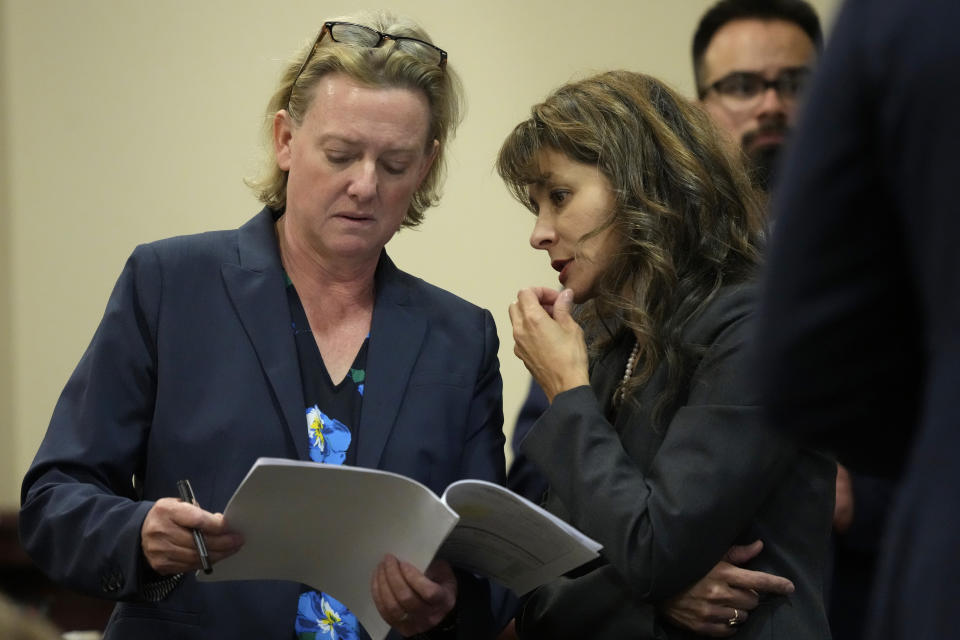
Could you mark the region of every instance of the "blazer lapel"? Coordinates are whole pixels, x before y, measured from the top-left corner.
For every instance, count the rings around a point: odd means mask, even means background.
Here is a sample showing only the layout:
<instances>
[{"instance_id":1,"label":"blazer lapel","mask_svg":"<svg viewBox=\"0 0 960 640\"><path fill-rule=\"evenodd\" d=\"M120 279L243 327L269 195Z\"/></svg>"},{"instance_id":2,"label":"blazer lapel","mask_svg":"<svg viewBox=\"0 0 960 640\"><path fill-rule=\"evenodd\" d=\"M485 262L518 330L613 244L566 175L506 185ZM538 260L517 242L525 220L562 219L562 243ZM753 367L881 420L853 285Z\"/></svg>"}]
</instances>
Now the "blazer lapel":
<instances>
[{"instance_id":1,"label":"blazer lapel","mask_svg":"<svg viewBox=\"0 0 960 640\"><path fill-rule=\"evenodd\" d=\"M617 403L615 415L613 409L613 395L619 393L626 362L634 343L633 334L625 333L608 351L593 371L591 383L604 404L604 411L616 431L625 450L643 468L649 468L665 435L667 425L657 426L652 419L652 411L659 394L664 388L666 373L662 363L647 382L624 401Z\"/></svg>"},{"instance_id":2,"label":"blazer lapel","mask_svg":"<svg viewBox=\"0 0 960 640\"><path fill-rule=\"evenodd\" d=\"M403 401L405 392L426 333L427 322L410 299L409 290L403 274L395 267L384 251L377 271L376 282L377 291L367 358L367 371L357 450L357 466L377 468Z\"/></svg>"},{"instance_id":3,"label":"blazer lapel","mask_svg":"<svg viewBox=\"0 0 960 640\"><path fill-rule=\"evenodd\" d=\"M272 391L277 407L300 459L309 459L303 394L295 343L289 330L290 322L283 273L275 238L273 213L266 207L261 213L238 230L239 264L224 263L221 268L223 279L238 316L253 346Z\"/></svg>"}]
</instances>

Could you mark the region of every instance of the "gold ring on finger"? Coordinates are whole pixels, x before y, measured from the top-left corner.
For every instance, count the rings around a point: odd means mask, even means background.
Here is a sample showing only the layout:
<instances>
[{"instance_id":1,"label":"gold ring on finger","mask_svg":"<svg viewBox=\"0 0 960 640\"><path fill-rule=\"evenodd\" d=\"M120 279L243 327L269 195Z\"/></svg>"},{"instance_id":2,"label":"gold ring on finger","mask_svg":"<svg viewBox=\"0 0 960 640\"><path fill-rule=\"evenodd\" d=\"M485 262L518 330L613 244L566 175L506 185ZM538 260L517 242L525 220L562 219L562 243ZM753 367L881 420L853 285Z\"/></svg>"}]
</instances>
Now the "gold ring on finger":
<instances>
[{"instance_id":1,"label":"gold ring on finger","mask_svg":"<svg viewBox=\"0 0 960 640\"><path fill-rule=\"evenodd\" d=\"M738 608L734 608L734 615L728 621L728 626L735 626L739 623L740 619L740 613Z\"/></svg>"}]
</instances>

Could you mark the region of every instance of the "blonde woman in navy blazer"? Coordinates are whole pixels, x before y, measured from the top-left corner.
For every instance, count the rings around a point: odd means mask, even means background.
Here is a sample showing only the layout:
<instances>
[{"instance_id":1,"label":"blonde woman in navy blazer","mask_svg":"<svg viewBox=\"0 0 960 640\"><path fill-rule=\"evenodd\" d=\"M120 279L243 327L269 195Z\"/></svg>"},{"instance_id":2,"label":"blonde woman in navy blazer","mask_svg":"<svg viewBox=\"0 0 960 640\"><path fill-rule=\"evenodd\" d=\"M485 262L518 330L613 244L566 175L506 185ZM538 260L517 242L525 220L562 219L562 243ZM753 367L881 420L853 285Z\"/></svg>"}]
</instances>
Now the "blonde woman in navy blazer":
<instances>
[{"instance_id":1,"label":"blonde woman in navy blazer","mask_svg":"<svg viewBox=\"0 0 960 640\"><path fill-rule=\"evenodd\" d=\"M256 187L267 207L239 229L169 239L137 247L122 271L92 342L63 391L44 440L23 484L20 535L31 556L52 578L81 591L119 600L105 638L293 638L300 586L292 583L245 582L197 583L191 575L200 565L189 528L203 528L214 563L243 545L218 515L253 462L260 456L310 459L298 349L292 337L287 278L294 285L332 383L344 377L361 344L367 345L360 422L352 427L355 464L405 474L440 492L452 481L467 477L504 481L501 391L495 328L490 313L395 268L383 248L399 227L419 224L440 183L444 146L458 119L459 88L443 53L415 24L387 15L325 23L316 41L289 65L269 106L273 165ZM388 556L372 578L375 603L395 634L469 638L492 630L487 585L438 561L424 573ZM174 499L180 478L190 478L201 509Z\"/></svg>"}]
</instances>

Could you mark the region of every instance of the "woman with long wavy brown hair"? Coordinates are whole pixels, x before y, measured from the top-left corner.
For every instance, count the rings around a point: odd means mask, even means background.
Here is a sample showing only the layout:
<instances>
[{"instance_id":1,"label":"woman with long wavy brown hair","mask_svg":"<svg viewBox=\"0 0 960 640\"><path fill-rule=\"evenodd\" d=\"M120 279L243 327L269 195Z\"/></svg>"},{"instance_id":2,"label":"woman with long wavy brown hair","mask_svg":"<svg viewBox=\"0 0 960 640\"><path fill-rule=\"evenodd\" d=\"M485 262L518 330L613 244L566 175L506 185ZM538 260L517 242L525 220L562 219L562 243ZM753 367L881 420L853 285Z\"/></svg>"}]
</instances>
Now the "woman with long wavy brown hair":
<instances>
[{"instance_id":1,"label":"woman with long wavy brown hair","mask_svg":"<svg viewBox=\"0 0 960 640\"><path fill-rule=\"evenodd\" d=\"M521 638L610 637L687 637L662 612L665 604L709 573L731 547L762 539L764 546L748 567L787 578L797 587L794 594L751 598L749 606L732 599L708 630L745 637L818 638L829 637L822 601L822 568L830 528L835 467L828 458L800 449L763 426L748 362L756 294L754 282L763 234L761 204L738 158L701 110L652 77L618 70L564 85L532 109L532 117L518 125L503 144L496 167L514 195L537 216L530 245L547 252L564 290L534 288L521 291L510 309L517 353L542 387L551 404L520 446L550 481L548 508L604 544L603 563L539 588L525 598L515 626Z\"/></svg>"}]
</instances>

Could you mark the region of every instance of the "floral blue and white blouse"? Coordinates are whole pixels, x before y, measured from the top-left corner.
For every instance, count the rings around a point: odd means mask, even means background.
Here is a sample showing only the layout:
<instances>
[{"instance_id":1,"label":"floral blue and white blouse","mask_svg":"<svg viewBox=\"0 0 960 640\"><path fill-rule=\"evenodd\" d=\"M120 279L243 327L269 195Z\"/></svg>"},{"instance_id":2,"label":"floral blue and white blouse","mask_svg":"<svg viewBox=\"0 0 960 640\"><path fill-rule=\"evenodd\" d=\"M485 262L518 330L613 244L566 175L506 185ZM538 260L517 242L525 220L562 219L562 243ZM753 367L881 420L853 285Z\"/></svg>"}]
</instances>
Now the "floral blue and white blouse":
<instances>
[{"instance_id":1,"label":"floral blue and white blouse","mask_svg":"<svg viewBox=\"0 0 960 640\"><path fill-rule=\"evenodd\" d=\"M287 292L299 362L305 402L305 435L309 442L309 454L313 461L329 464L355 464L357 433L365 383L365 368L369 334L359 350L352 366L345 378L337 384L333 383L324 365L299 298L293 285L288 278ZM344 605L328 594L305 587L300 595L294 629L298 640L370 640L357 619ZM336 553L336 549L310 549L308 553Z\"/></svg>"}]
</instances>

